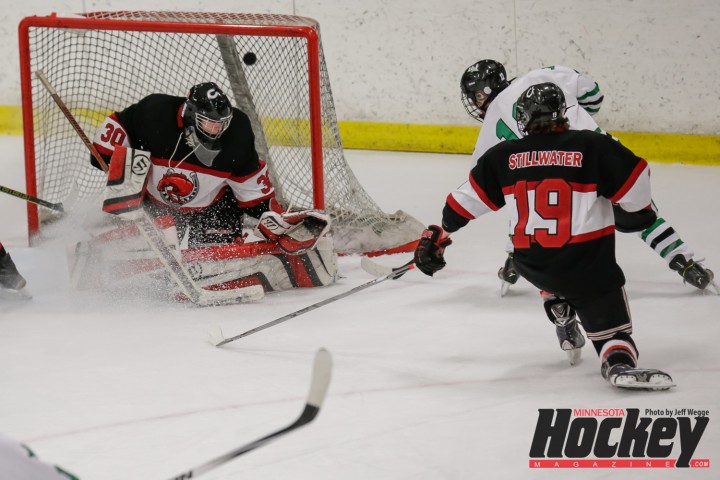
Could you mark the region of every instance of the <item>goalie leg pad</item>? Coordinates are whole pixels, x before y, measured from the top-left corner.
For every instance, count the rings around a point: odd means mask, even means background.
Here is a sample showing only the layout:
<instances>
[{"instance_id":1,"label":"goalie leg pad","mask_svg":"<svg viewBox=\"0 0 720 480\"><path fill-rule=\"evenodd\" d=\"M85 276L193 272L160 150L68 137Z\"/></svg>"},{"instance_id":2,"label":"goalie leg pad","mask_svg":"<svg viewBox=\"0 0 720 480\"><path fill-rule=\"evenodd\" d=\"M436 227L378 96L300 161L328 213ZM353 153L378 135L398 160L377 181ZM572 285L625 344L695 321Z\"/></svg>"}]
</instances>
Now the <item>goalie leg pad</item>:
<instances>
[{"instance_id":1,"label":"goalie leg pad","mask_svg":"<svg viewBox=\"0 0 720 480\"><path fill-rule=\"evenodd\" d=\"M202 288L235 288L242 286L257 284L262 285L266 292L288 290L296 288L309 288L328 285L335 282L337 275L336 255L333 249L331 237L324 237L318 244L317 248L308 251L300 255L290 255L278 249L263 255L243 258L204 260L195 262L188 268Z\"/></svg>"}]
</instances>

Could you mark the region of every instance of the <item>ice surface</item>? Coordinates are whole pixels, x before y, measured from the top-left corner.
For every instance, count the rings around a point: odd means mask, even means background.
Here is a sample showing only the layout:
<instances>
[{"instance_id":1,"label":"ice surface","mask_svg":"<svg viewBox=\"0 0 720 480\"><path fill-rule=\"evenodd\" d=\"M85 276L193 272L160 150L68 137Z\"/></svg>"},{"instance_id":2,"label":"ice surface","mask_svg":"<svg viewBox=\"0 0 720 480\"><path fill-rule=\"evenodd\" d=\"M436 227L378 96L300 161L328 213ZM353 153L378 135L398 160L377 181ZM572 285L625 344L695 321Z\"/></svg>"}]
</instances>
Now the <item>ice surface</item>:
<instances>
[{"instance_id":1,"label":"ice surface","mask_svg":"<svg viewBox=\"0 0 720 480\"><path fill-rule=\"evenodd\" d=\"M546 471L528 468L528 456L539 408L698 408L717 418L720 405L720 297L703 294L688 286L634 235L618 235L618 260L625 271L641 365L669 371L679 386L669 392L628 392L611 388L599 376L599 364L589 343L580 364L570 367L544 314L537 291L523 279L502 299L496 272L503 262L507 219L503 212L484 216L453 236L455 242L447 251L448 267L432 279L414 271L218 349L208 343L208 332L218 326L231 336L372 280L359 266L359 257L340 258L341 282L325 288L271 294L257 304L204 308L172 304L152 295L112 296L105 292L77 292L70 290L62 238L41 247L27 248L24 201L0 194L0 236L26 278L34 298L29 301L0 300L0 431L31 446L40 457L90 480L160 479L170 477L288 424L300 413L307 391L313 356L318 347L326 347L334 357L333 379L322 412L313 424L201 477L211 479L399 480L560 478L575 479L685 479L689 472L664 469ZM350 151L346 153L359 180L386 212L403 209L425 223L438 223L446 194L467 177L467 156ZM655 199L663 215L706 262L720 273L719 229L715 193L720 185L720 168L652 164ZM24 191L22 143L19 137L0 137L0 184ZM713 417L693 457L720 461L720 427ZM717 478L716 467L693 471L692 478ZM399 266L410 258L408 253L377 260Z\"/></svg>"}]
</instances>

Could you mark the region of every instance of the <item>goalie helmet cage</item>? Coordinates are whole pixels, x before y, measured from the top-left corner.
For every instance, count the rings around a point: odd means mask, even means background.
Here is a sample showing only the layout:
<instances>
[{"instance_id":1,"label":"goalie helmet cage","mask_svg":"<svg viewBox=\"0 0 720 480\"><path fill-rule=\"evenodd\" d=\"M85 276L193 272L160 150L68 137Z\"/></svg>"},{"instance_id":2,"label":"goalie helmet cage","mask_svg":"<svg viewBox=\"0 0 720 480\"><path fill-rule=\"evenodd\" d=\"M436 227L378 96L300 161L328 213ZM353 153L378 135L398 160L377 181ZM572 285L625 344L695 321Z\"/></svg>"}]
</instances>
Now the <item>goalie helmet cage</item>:
<instances>
[{"instance_id":1,"label":"goalie helmet cage","mask_svg":"<svg viewBox=\"0 0 720 480\"><path fill-rule=\"evenodd\" d=\"M84 130L91 137L108 113L119 111L153 92L185 96L191 85L214 80L250 118L256 138L256 148L261 158L266 161L281 204L294 209L324 208L332 217L336 250L342 254L405 251L412 250L424 226L406 212L384 213L359 183L345 159L316 20L291 15L190 12L147 12L96 12L79 15L32 17L23 18L19 27L20 61L27 193L51 202L61 202L71 194L88 199L95 198L104 189L105 175L90 165L88 151L33 73L42 69ZM37 236L45 222L52 219L53 212L28 203L28 221L31 240Z\"/></svg>"}]
</instances>

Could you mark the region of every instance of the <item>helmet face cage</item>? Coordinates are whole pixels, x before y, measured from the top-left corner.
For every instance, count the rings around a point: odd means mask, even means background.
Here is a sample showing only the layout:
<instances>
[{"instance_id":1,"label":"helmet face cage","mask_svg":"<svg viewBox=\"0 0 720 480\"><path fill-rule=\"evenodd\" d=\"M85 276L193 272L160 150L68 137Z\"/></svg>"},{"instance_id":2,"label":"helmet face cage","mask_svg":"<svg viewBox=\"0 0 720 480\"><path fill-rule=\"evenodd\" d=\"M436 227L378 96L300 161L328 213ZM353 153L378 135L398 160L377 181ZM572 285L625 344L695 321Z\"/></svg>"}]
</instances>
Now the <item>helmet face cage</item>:
<instances>
[{"instance_id":1,"label":"helmet face cage","mask_svg":"<svg viewBox=\"0 0 720 480\"><path fill-rule=\"evenodd\" d=\"M229 126L232 119L232 112L227 116L223 117L218 120L215 120L199 112L195 114L195 124L198 131L205 135L209 139L214 140L220 137Z\"/></svg>"},{"instance_id":2,"label":"helmet face cage","mask_svg":"<svg viewBox=\"0 0 720 480\"><path fill-rule=\"evenodd\" d=\"M533 125L553 124L560 120L565 118L566 108L566 104L565 97L561 88L554 84L549 82L531 86L518 98L516 106L517 122L519 132L524 136L528 135L528 126Z\"/></svg>"},{"instance_id":3,"label":"helmet face cage","mask_svg":"<svg viewBox=\"0 0 720 480\"><path fill-rule=\"evenodd\" d=\"M466 69L461 79L461 100L468 114L476 120L483 121L487 109L496 96L509 85L504 67L501 63L493 60L481 60Z\"/></svg>"},{"instance_id":4,"label":"helmet face cage","mask_svg":"<svg viewBox=\"0 0 720 480\"><path fill-rule=\"evenodd\" d=\"M194 128L200 139L212 142L220 137L229 126L233 115L231 105L228 98L216 84L211 81L193 86L188 95L183 113L183 122L186 126Z\"/></svg>"}]
</instances>

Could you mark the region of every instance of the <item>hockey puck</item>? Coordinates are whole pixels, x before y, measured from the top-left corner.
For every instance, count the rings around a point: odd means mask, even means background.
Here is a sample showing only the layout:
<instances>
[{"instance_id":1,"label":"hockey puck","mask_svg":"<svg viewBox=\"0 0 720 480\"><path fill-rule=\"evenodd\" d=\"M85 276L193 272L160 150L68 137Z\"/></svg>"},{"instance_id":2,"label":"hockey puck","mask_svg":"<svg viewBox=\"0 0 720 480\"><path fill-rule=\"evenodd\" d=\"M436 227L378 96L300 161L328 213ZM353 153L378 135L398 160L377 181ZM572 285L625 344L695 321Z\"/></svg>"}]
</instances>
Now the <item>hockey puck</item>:
<instances>
[{"instance_id":1,"label":"hockey puck","mask_svg":"<svg viewBox=\"0 0 720 480\"><path fill-rule=\"evenodd\" d=\"M254 65L257 60L257 56L252 52L246 52L242 59L243 61L246 65Z\"/></svg>"}]
</instances>

